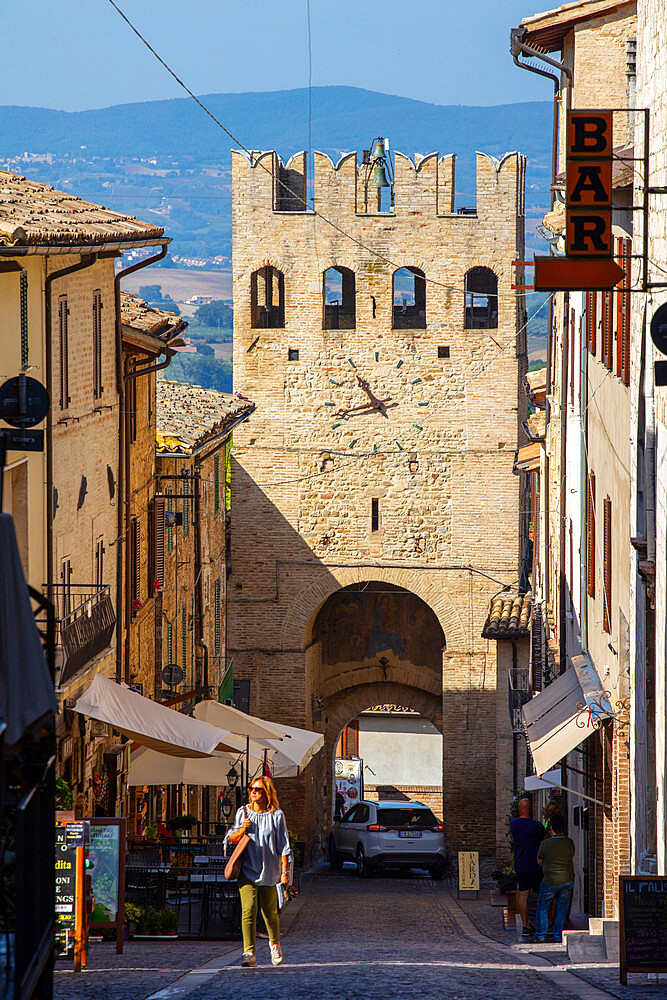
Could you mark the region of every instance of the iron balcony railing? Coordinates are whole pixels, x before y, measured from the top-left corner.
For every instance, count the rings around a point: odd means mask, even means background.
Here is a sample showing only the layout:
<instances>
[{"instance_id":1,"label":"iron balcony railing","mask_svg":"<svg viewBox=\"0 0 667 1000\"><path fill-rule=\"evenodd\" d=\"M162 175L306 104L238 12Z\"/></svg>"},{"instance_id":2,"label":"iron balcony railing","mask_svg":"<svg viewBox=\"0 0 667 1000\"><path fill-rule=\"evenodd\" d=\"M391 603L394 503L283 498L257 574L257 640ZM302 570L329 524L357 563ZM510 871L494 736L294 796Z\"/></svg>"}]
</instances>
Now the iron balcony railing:
<instances>
[{"instance_id":1,"label":"iron balcony railing","mask_svg":"<svg viewBox=\"0 0 667 1000\"><path fill-rule=\"evenodd\" d=\"M511 667L508 673L509 712L512 732L516 734L523 733L525 729L522 710L523 706L531 699L530 680L530 672L528 667Z\"/></svg>"},{"instance_id":2,"label":"iron balcony railing","mask_svg":"<svg viewBox=\"0 0 667 1000\"><path fill-rule=\"evenodd\" d=\"M116 618L108 585L80 584L54 584L50 589L56 616L56 642L62 653L62 667L59 682L61 687L68 681L85 665L106 649L110 644L116 622Z\"/></svg>"}]
</instances>

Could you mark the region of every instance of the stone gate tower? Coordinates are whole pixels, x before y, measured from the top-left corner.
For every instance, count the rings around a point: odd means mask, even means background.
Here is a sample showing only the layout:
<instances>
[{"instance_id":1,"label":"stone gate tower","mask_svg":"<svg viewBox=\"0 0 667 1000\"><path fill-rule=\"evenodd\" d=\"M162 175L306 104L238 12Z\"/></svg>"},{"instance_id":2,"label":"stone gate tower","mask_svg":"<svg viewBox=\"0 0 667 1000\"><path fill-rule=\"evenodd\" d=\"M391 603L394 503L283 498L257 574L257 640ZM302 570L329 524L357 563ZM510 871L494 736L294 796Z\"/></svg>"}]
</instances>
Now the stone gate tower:
<instances>
[{"instance_id":1,"label":"stone gate tower","mask_svg":"<svg viewBox=\"0 0 667 1000\"><path fill-rule=\"evenodd\" d=\"M512 152L501 161L477 153L477 210L454 210L454 157L431 154L416 161L396 152L391 198L382 211L367 191L368 170L351 152L334 165L326 154L314 153L314 212L305 208L306 156L300 153L284 165L274 151L252 157L233 153L234 387L257 403L255 412L235 433L231 574L228 584L229 648L236 676L251 680L251 711L272 719L325 732L327 745L302 778L281 784L291 824L313 843L324 833L331 810L331 768L334 745L342 727L370 705L390 703L411 707L429 718L443 733L444 815L450 847L492 853L504 838L503 822L512 783L505 647L480 638L491 597L519 576L519 480L512 471L520 421L518 385L526 366L523 301L511 290L512 262L523 255L525 157Z\"/></svg>"}]
</instances>

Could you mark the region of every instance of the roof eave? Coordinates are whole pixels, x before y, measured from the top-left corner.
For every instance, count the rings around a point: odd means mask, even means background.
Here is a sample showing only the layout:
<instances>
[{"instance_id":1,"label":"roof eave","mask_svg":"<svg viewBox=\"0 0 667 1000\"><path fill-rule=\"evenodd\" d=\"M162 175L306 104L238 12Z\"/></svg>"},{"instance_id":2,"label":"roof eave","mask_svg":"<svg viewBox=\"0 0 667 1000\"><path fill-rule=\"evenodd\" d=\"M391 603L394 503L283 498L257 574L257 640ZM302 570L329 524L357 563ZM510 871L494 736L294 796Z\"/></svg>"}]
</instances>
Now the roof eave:
<instances>
[{"instance_id":1,"label":"roof eave","mask_svg":"<svg viewBox=\"0 0 667 1000\"><path fill-rule=\"evenodd\" d=\"M23 246L0 244L0 256L11 257L20 257L37 255L44 256L53 256L69 254L86 255L143 248L143 247L162 246L171 244L171 238L159 236L138 240L126 240L110 242L79 244L32 244Z\"/></svg>"}]
</instances>

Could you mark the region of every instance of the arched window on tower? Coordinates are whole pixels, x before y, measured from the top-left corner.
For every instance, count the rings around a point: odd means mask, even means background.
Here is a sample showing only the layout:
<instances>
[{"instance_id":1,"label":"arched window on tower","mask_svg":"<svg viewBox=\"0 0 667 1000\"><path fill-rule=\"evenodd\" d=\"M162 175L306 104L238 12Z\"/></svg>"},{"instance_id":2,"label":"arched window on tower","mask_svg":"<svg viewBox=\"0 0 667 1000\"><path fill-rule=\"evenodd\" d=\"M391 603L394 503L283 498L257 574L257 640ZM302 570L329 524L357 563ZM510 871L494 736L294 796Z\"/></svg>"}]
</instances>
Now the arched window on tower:
<instances>
[{"instance_id":1,"label":"arched window on tower","mask_svg":"<svg viewBox=\"0 0 667 1000\"><path fill-rule=\"evenodd\" d=\"M282 272L271 266L265 266L252 273L251 280L251 324L253 328L281 328L285 326L284 298L284 276Z\"/></svg>"},{"instance_id":2,"label":"arched window on tower","mask_svg":"<svg viewBox=\"0 0 667 1000\"><path fill-rule=\"evenodd\" d=\"M465 329L487 329L498 328L498 280L496 275L489 267L477 266L469 270L465 276Z\"/></svg>"},{"instance_id":3,"label":"arched window on tower","mask_svg":"<svg viewBox=\"0 0 667 1000\"><path fill-rule=\"evenodd\" d=\"M426 314L425 275L420 269L413 267L404 267L395 271L393 277L393 329L417 329L426 327Z\"/></svg>"},{"instance_id":4,"label":"arched window on tower","mask_svg":"<svg viewBox=\"0 0 667 1000\"><path fill-rule=\"evenodd\" d=\"M330 267L323 274L323 329L354 329L356 324L355 277L354 272L344 267Z\"/></svg>"}]
</instances>

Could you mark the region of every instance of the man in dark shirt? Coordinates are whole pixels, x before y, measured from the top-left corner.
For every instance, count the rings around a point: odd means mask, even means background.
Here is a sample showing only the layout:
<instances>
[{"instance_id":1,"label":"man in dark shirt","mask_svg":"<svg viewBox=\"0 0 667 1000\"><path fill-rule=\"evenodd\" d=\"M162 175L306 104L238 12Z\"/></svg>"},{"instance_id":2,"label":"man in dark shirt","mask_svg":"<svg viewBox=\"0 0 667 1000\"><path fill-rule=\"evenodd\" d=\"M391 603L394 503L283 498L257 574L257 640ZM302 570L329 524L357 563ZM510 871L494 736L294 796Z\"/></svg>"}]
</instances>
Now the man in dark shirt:
<instances>
[{"instance_id":1,"label":"man in dark shirt","mask_svg":"<svg viewBox=\"0 0 667 1000\"><path fill-rule=\"evenodd\" d=\"M518 817L511 821L510 828L514 853L514 866L517 877L518 887L517 899L519 912L523 925L523 935L529 935L535 933L535 928L528 923L528 897L530 891L539 892L542 874L537 855L540 845L546 834L544 827L538 822L532 819L532 804L530 798L522 798L518 804Z\"/></svg>"}]
</instances>

